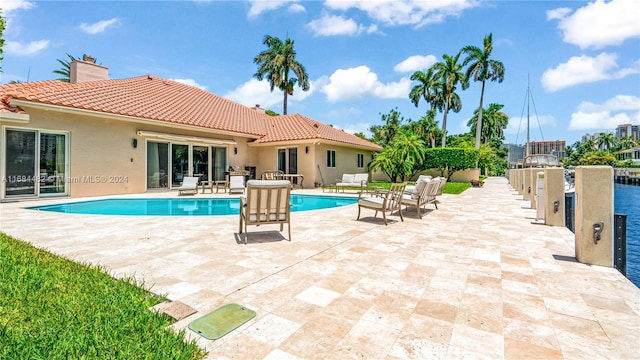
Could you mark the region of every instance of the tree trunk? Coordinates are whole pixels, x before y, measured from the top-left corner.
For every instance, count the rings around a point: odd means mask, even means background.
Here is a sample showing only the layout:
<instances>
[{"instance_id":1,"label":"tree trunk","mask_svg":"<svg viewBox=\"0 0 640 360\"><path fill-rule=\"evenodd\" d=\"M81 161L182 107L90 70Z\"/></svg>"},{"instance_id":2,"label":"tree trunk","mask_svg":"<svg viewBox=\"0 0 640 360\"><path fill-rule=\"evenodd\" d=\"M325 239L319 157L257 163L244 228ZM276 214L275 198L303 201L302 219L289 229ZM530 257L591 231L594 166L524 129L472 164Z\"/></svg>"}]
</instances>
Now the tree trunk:
<instances>
[{"instance_id":1,"label":"tree trunk","mask_svg":"<svg viewBox=\"0 0 640 360\"><path fill-rule=\"evenodd\" d=\"M482 86L480 102L476 130L475 149L479 149L482 130L482 122L483 102L483 98L485 87L485 80L483 80L482 82Z\"/></svg>"},{"instance_id":2,"label":"tree trunk","mask_svg":"<svg viewBox=\"0 0 640 360\"><path fill-rule=\"evenodd\" d=\"M448 105L450 100L448 97L445 101L445 106L444 110L443 119L442 129L443 133L442 143L442 147L443 149L446 145L446 126L448 110Z\"/></svg>"},{"instance_id":3,"label":"tree trunk","mask_svg":"<svg viewBox=\"0 0 640 360\"><path fill-rule=\"evenodd\" d=\"M282 92L284 93L283 108L283 115L286 115L287 113L287 101L288 93L286 89Z\"/></svg>"}]
</instances>

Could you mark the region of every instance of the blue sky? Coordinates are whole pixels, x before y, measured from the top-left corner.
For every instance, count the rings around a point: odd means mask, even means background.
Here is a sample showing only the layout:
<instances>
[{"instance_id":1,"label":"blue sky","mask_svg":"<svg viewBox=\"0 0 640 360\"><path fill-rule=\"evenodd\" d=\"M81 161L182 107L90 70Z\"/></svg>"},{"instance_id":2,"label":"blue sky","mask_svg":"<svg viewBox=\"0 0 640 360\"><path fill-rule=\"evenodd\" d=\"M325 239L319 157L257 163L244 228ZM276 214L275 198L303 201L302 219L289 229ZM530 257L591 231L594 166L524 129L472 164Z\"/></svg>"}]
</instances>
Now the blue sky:
<instances>
[{"instance_id":1,"label":"blue sky","mask_svg":"<svg viewBox=\"0 0 640 360\"><path fill-rule=\"evenodd\" d=\"M466 45L482 46L483 36L493 33L493 58L504 63L506 74L503 83L487 83L484 104L500 103L510 118L505 141L522 144L526 141L528 80L533 100L529 106L530 140L566 139L568 145L580 140L583 134L614 130L617 125L625 123L640 124L640 0L582 1L485 1L463 0L441 1L139 1L0 1L8 25L3 35L6 41L0 82L56 79L52 71L61 67L55 59L66 59L66 53L79 57L85 53L96 57L99 63L108 67L110 78L127 78L150 74L187 83L250 106L256 105L282 113L282 95L280 91L269 92L269 84L253 79L257 67L252 60L264 47L262 41L265 35L294 39L298 59L306 68L311 80L311 89L305 93L298 87L289 99L288 113L300 113L349 132L368 132L369 126L382 124L381 116L396 108L405 119L417 120L426 113L428 105L421 102L417 109L407 97L415 83L408 80L415 70L423 71L446 54L453 55ZM467 122L479 104L481 84L472 82L468 90L459 92L463 106L461 112L448 114L447 129L450 134L468 132ZM442 113L435 117L441 125Z\"/></svg>"}]
</instances>

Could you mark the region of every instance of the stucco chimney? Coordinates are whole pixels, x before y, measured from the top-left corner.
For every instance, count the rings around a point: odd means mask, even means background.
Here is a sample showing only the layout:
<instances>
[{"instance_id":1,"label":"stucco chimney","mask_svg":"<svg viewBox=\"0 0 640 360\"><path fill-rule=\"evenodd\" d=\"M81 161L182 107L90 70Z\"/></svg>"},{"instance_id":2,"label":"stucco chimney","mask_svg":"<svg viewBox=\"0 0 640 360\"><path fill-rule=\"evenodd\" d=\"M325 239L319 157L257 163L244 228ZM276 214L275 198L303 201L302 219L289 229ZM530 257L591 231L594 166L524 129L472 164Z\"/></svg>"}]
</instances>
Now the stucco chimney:
<instances>
[{"instance_id":1,"label":"stucco chimney","mask_svg":"<svg viewBox=\"0 0 640 360\"><path fill-rule=\"evenodd\" d=\"M70 65L70 83L80 83L89 81L100 80L108 80L108 68L91 62L80 60L74 60Z\"/></svg>"}]
</instances>

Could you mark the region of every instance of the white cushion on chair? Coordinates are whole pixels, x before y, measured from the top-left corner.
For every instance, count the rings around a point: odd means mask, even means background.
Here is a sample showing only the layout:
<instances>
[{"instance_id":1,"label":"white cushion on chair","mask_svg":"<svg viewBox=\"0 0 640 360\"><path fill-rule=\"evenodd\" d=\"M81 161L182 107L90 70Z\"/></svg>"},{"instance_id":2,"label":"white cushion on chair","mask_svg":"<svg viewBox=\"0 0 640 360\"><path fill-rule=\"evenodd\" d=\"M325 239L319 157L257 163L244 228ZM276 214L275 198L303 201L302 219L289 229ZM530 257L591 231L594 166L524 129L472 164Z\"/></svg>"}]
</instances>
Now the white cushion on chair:
<instances>
[{"instance_id":1,"label":"white cushion on chair","mask_svg":"<svg viewBox=\"0 0 640 360\"><path fill-rule=\"evenodd\" d=\"M344 183L354 183L355 181L355 174L343 174L341 182Z\"/></svg>"}]
</instances>

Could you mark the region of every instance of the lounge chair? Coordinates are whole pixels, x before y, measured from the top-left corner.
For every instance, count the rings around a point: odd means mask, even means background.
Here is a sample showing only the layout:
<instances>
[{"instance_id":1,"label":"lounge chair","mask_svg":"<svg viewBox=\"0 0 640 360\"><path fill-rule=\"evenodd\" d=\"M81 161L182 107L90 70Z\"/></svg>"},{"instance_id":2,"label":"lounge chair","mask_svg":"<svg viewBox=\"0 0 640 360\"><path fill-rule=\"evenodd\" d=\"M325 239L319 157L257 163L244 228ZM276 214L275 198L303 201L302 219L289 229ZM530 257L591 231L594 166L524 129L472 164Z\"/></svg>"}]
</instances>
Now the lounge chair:
<instances>
[{"instance_id":1,"label":"lounge chair","mask_svg":"<svg viewBox=\"0 0 640 360\"><path fill-rule=\"evenodd\" d=\"M239 232L241 235L244 230L244 242L247 243L247 225L280 224L280 230L282 233L284 224L288 223L288 240L291 241L290 210L290 193L291 185L289 181L285 180L251 180L247 182L247 195L240 198L240 209Z\"/></svg>"},{"instance_id":2,"label":"lounge chair","mask_svg":"<svg viewBox=\"0 0 640 360\"><path fill-rule=\"evenodd\" d=\"M406 183L392 183L388 191L378 191L374 193L369 197L363 196L364 192L360 192L358 200L358 210L357 221L360 217L361 208L365 208L375 210L375 218L378 212L382 212L384 224L387 225L386 213L396 211L399 213L401 221L404 221L403 218L400 204Z\"/></svg>"},{"instance_id":3,"label":"lounge chair","mask_svg":"<svg viewBox=\"0 0 640 360\"><path fill-rule=\"evenodd\" d=\"M366 189L368 185L368 177L369 177L368 173L358 173L354 174L343 174L342 179L338 179L335 184L336 190L341 188L344 193L344 188L351 187L355 187L360 188L361 191Z\"/></svg>"},{"instance_id":4,"label":"lounge chair","mask_svg":"<svg viewBox=\"0 0 640 360\"><path fill-rule=\"evenodd\" d=\"M438 178L440 182L435 193L434 199L433 202L435 206L436 209L438 209L437 204L439 202L435 197L441 196L443 193L444 186L446 185L447 179L446 177L440 177Z\"/></svg>"},{"instance_id":5,"label":"lounge chair","mask_svg":"<svg viewBox=\"0 0 640 360\"><path fill-rule=\"evenodd\" d=\"M414 185L408 186L406 186L405 191L405 193L411 193L415 194L417 193L416 189L420 183L420 182L425 181L431 181L432 177L433 176L427 175L420 175L417 180L416 180Z\"/></svg>"},{"instance_id":6,"label":"lounge chair","mask_svg":"<svg viewBox=\"0 0 640 360\"><path fill-rule=\"evenodd\" d=\"M176 188L181 196L184 192L188 192L193 194L197 194L197 189L199 178L197 177L184 177L180 187Z\"/></svg>"},{"instance_id":7,"label":"lounge chair","mask_svg":"<svg viewBox=\"0 0 640 360\"><path fill-rule=\"evenodd\" d=\"M229 178L229 194L238 193L239 193L243 194L245 190L244 180L244 176L242 175L230 175Z\"/></svg>"},{"instance_id":8,"label":"lounge chair","mask_svg":"<svg viewBox=\"0 0 640 360\"><path fill-rule=\"evenodd\" d=\"M422 219L421 209L426 207L427 204L432 203L437 206L435 202L437 190L440 185L440 181L436 179L432 181L418 181L414 192L405 191L402 197L401 202L402 205L415 207L419 219Z\"/></svg>"}]
</instances>

